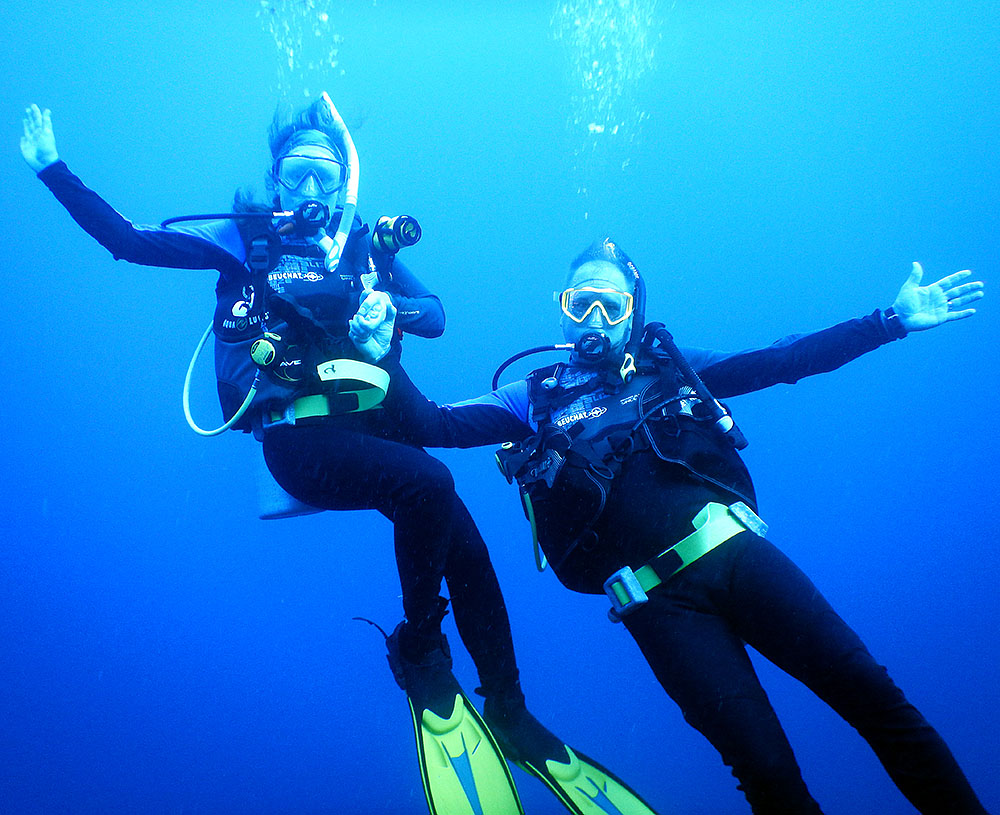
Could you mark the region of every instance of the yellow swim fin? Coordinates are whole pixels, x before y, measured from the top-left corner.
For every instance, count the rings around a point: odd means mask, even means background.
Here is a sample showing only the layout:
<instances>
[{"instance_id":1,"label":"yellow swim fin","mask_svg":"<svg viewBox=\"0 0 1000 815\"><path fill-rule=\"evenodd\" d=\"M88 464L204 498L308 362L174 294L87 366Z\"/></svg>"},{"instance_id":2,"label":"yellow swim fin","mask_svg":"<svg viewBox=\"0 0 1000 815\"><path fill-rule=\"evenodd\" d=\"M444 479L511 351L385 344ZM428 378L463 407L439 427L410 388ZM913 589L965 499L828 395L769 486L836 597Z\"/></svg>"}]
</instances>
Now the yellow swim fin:
<instances>
[{"instance_id":1,"label":"yellow swim fin","mask_svg":"<svg viewBox=\"0 0 1000 815\"><path fill-rule=\"evenodd\" d=\"M624 782L592 759L563 745L567 758L565 762L551 758L544 761L544 767L536 765L529 760L517 761L518 766L541 780L560 800L567 809L576 815L655 815L655 810Z\"/></svg>"},{"instance_id":2,"label":"yellow swim fin","mask_svg":"<svg viewBox=\"0 0 1000 815\"><path fill-rule=\"evenodd\" d=\"M451 671L452 663L446 638L441 634L436 647L426 652L417 663L402 657L399 642L402 623L387 639L389 664L400 687L406 692L415 732L419 764L425 793L431 815L525 815L507 762L495 738L472 703L468 700Z\"/></svg>"},{"instance_id":3,"label":"yellow swim fin","mask_svg":"<svg viewBox=\"0 0 1000 815\"><path fill-rule=\"evenodd\" d=\"M419 764L429 808L432 815L523 815L523 810L507 763L495 740L476 710L459 689L454 695L450 716L443 717L409 699L416 735Z\"/></svg>"},{"instance_id":4,"label":"yellow swim fin","mask_svg":"<svg viewBox=\"0 0 1000 815\"><path fill-rule=\"evenodd\" d=\"M486 701L486 714L498 743L508 759L543 782L568 810L575 815L655 815L655 810L624 782L593 759L571 748L544 727L524 706L523 696L518 691L505 699L495 697Z\"/></svg>"},{"instance_id":5,"label":"yellow swim fin","mask_svg":"<svg viewBox=\"0 0 1000 815\"><path fill-rule=\"evenodd\" d=\"M657 815L635 791L597 762L569 747L548 730L525 708L523 695L517 686L502 696L487 696L486 713L490 727L465 695L451 671L452 661L445 636L439 634L434 648L425 650L417 663L402 657L399 641L402 624L387 638L389 664L399 685L406 692L415 733L421 776L431 815L525 815L507 761L511 761L543 782L572 815Z\"/></svg>"}]
</instances>

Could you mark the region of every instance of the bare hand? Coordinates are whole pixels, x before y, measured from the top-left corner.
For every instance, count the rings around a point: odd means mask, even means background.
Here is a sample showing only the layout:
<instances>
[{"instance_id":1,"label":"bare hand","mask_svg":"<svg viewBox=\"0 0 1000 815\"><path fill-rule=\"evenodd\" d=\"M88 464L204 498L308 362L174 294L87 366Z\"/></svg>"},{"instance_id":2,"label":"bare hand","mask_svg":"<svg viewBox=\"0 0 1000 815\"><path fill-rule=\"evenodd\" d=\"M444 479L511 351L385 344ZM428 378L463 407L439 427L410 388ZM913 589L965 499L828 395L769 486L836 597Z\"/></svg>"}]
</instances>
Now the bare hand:
<instances>
[{"instance_id":1,"label":"bare hand","mask_svg":"<svg viewBox=\"0 0 1000 815\"><path fill-rule=\"evenodd\" d=\"M51 112L46 108L43 112L36 104L32 104L26 111L23 120L24 133L20 141L20 149L25 160L36 173L58 160L51 118Z\"/></svg>"},{"instance_id":2,"label":"bare hand","mask_svg":"<svg viewBox=\"0 0 1000 815\"><path fill-rule=\"evenodd\" d=\"M349 322L349 336L356 348L373 362L380 360L388 351L391 344L397 310L387 293L380 291L371 291L361 304L357 312Z\"/></svg>"},{"instance_id":3,"label":"bare hand","mask_svg":"<svg viewBox=\"0 0 1000 815\"><path fill-rule=\"evenodd\" d=\"M966 307L984 296L982 281L963 282L973 275L970 270L964 270L947 276L928 286L920 286L924 270L919 263L914 262L910 275L901 288L892 307L899 316L901 323L907 331L918 331L930 329L946 322L967 318L975 314L976 309Z\"/></svg>"}]
</instances>

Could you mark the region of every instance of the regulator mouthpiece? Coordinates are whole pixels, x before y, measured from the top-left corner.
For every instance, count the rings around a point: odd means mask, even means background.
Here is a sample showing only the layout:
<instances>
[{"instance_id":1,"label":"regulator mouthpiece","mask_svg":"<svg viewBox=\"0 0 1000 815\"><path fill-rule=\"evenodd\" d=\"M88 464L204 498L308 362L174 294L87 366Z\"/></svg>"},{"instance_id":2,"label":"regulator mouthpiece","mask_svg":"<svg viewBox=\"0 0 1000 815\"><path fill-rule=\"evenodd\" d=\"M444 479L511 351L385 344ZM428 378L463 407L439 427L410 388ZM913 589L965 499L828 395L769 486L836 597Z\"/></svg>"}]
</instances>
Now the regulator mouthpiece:
<instances>
[{"instance_id":1,"label":"regulator mouthpiece","mask_svg":"<svg viewBox=\"0 0 1000 815\"><path fill-rule=\"evenodd\" d=\"M589 332L581 336L574 346L574 352L578 360L588 363L595 364L604 361L610 355L611 345L609 337L603 333L595 332Z\"/></svg>"},{"instance_id":2,"label":"regulator mouthpiece","mask_svg":"<svg viewBox=\"0 0 1000 815\"><path fill-rule=\"evenodd\" d=\"M287 212L275 213L278 218L275 227L279 235L295 235L306 238L315 236L326 227L330 220L330 211L327 205L317 200L306 200L296 210Z\"/></svg>"}]
</instances>

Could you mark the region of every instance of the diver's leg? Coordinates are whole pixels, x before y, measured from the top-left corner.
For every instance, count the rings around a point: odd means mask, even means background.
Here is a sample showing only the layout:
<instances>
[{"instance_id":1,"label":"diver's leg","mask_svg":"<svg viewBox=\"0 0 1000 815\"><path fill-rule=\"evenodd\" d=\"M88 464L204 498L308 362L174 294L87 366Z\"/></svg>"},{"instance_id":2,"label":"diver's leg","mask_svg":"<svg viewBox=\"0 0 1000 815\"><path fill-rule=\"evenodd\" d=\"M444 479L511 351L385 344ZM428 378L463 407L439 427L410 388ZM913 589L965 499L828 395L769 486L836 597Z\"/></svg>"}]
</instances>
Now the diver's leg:
<instances>
[{"instance_id":1,"label":"diver's leg","mask_svg":"<svg viewBox=\"0 0 1000 815\"><path fill-rule=\"evenodd\" d=\"M757 677L741 639L719 609L719 599L725 595L731 565L725 545L709 553L650 593L648 603L623 619L663 687L680 708L686 720L713 744L739 781L739 786L756 815L815 815L821 811L807 789L785 733Z\"/></svg>"},{"instance_id":2,"label":"diver's leg","mask_svg":"<svg viewBox=\"0 0 1000 815\"><path fill-rule=\"evenodd\" d=\"M979 815L985 812L943 739L905 697L882 666L878 664L855 632L841 619L807 576L770 542L747 533L732 541L738 560L730 596L732 617L738 620L739 634L771 661L809 687L867 739L898 788L922 814Z\"/></svg>"},{"instance_id":3,"label":"diver's leg","mask_svg":"<svg viewBox=\"0 0 1000 815\"><path fill-rule=\"evenodd\" d=\"M455 494L453 500L451 540L444 572L459 633L477 668L484 696L519 692L518 672L507 609L486 545L463 501Z\"/></svg>"},{"instance_id":4,"label":"diver's leg","mask_svg":"<svg viewBox=\"0 0 1000 815\"><path fill-rule=\"evenodd\" d=\"M393 522L396 559L402 588L404 612L410 625L404 650L436 647L440 638L440 620L444 612L438 595L452 536L453 479L445 466L420 449L337 427L332 424L271 428L264 437L265 460L279 484L293 496L311 505L333 510L377 509Z\"/></svg>"},{"instance_id":5,"label":"diver's leg","mask_svg":"<svg viewBox=\"0 0 1000 815\"><path fill-rule=\"evenodd\" d=\"M495 815L523 812L507 762L498 744L453 675L451 653L440 627L447 603L439 594L450 551L469 529L456 531L455 517L460 506L448 468L419 448L364 433L347 431L332 424L280 429L270 440L265 435L265 458L276 479L289 493L312 505L332 509L377 509L393 521L396 558L403 595L405 618L386 639L390 669L406 694L414 729L422 781L431 813L475 811ZM494 612L493 622L507 624L501 598L499 618ZM516 669L510 647L509 668L516 689ZM500 632L509 644L509 625L503 625ZM468 630L467 608L462 607L463 626ZM473 580L477 575L470 568L463 576Z\"/></svg>"},{"instance_id":6,"label":"diver's leg","mask_svg":"<svg viewBox=\"0 0 1000 815\"><path fill-rule=\"evenodd\" d=\"M510 758L515 759L522 753L565 761L567 757L563 742L546 728L527 710L525 697L520 685L507 610L486 545L464 503L456 494L452 541L445 572L459 633L477 668L481 685L476 692L484 697L484 712L487 721L503 744Z\"/></svg>"}]
</instances>

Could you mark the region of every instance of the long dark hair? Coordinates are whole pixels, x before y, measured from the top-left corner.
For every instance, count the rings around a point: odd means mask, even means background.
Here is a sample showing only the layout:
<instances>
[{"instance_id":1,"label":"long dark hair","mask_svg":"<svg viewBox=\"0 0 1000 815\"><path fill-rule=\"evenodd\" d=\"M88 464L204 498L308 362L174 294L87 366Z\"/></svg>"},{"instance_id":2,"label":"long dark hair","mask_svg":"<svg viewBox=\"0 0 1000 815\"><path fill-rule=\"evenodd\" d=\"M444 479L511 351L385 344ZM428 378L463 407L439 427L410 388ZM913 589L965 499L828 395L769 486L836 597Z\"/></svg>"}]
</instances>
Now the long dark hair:
<instances>
[{"instance_id":1,"label":"long dark hair","mask_svg":"<svg viewBox=\"0 0 1000 815\"><path fill-rule=\"evenodd\" d=\"M235 191L233 206L233 212L265 212L274 210L280 206L273 172L274 164L280 156L303 144L318 144L331 150L340 161L344 161L342 150L337 144L328 108L323 99L319 98L303 108L293 111L288 103L281 103L277 106L268 130L268 143L272 159L272 163L265 177L265 188L271 199L269 204L258 200L252 188L243 186Z\"/></svg>"}]
</instances>

